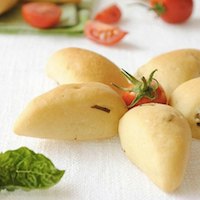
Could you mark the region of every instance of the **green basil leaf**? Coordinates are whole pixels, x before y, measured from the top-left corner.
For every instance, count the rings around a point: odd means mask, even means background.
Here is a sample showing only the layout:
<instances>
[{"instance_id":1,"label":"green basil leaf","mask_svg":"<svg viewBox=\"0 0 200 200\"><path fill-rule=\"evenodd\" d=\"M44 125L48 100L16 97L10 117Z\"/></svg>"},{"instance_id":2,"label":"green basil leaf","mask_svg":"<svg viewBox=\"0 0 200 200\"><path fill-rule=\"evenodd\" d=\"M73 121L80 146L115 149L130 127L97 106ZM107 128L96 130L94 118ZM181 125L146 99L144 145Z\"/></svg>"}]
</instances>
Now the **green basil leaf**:
<instances>
[{"instance_id":1,"label":"green basil leaf","mask_svg":"<svg viewBox=\"0 0 200 200\"><path fill-rule=\"evenodd\" d=\"M10 150L4 153L0 153L0 191L5 189L9 191L13 191L17 189L27 190L36 189L46 189L51 187L58 183L64 174L65 171L56 169L53 163L48 158L41 154L36 153L26 147L22 147L15 150Z\"/></svg>"}]
</instances>

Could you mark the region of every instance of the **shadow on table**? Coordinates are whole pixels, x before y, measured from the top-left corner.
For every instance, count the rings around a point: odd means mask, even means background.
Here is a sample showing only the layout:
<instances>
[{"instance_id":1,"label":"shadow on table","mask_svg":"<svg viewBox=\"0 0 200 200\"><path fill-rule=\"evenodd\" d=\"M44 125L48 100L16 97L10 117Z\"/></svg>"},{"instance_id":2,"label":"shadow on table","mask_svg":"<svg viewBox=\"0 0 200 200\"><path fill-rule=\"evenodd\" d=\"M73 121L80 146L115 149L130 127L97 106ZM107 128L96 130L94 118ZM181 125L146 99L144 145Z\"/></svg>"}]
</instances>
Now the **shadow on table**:
<instances>
[{"instance_id":1,"label":"shadow on table","mask_svg":"<svg viewBox=\"0 0 200 200\"><path fill-rule=\"evenodd\" d=\"M119 43L114 46L115 50L116 48L130 50L138 49L141 48L131 43L125 42L127 41L123 41Z\"/></svg>"}]
</instances>

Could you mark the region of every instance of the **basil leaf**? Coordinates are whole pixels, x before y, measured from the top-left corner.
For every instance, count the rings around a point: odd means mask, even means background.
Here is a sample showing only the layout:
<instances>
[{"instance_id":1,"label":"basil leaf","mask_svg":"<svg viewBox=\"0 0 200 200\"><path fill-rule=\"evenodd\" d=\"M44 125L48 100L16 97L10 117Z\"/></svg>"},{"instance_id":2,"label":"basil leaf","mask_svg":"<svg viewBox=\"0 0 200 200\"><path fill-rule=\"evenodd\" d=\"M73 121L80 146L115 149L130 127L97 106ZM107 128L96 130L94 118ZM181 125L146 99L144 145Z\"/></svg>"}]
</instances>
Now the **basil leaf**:
<instances>
[{"instance_id":1,"label":"basil leaf","mask_svg":"<svg viewBox=\"0 0 200 200\"><path fill-rule=\"evenodd\" d=\"M48 158L41 154L37 154L31 150L26 147L22 147L15 150L10 150L4 153L0 153L0 191L5 189L9 191L13 191L17 189L27 190L36 189L46 189L51 187L58 183L64 174L65 171L56 169L53 163Z\"/></svg>"}]
</instances>

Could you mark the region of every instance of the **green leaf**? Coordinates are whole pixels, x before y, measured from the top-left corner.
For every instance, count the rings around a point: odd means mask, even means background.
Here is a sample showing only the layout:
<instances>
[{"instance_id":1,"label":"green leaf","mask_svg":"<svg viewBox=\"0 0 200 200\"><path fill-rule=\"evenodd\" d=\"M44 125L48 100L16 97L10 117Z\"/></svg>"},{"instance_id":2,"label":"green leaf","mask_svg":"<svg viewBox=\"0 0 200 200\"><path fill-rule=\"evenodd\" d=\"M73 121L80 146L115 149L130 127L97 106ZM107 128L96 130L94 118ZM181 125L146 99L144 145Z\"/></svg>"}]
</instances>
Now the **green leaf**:
<instances>
[{"instance_id":1,"label":"green leaf","mask_svg":"<svg viewBox=\"0 0 200 200\"><path fill-rule=\"evenodd\" d=\"M11 150L4 153L0 153L0 191L5 189L9 191L13 191L17 189L27 190L36 189L46 189L51 187L58 183L64 174L65 171L56 169L53 163L48 158L41 154L37 154L31 150L25 147L20 148L15 150Z\"/></svg>"},{"instance_id":2,"label":"green leaf","mask_svg":"<svg viewBox=\"0 0 200 200\"><path fill-rule=\"evenodd\" d=\"M159 3L155 3L155 5L154 6L150 8L150 10L154 10L158 15L159 16L160 16L166 12L166 8L163 4Z\"/></svg>"}]
</instances>

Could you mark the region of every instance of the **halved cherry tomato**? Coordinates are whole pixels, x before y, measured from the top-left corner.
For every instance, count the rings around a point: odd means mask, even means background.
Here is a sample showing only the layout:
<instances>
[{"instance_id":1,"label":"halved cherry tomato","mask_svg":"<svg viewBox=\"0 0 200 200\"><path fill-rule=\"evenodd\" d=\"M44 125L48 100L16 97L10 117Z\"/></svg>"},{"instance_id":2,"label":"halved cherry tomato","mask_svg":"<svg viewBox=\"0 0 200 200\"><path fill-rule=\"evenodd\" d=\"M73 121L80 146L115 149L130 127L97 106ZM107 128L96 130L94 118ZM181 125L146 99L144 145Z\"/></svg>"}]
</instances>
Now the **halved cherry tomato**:
<instances>
[{"instance_id":1,"label":"halved cherry tomato","mask_svg":"<svg viewBox=\"0 0 200 200\"><path fill-rule=\"evenodd\" d=\"M193 9L193 0L151 0L150 3L152 9L165 21L169 23L181 23L185 21L191 16Z\"/></svg>"},{"instance_id":2,"label":"halved cherry tomato","mask_svg":"<svg viewBox=\"0 0 200 200\"><path fill-rule=\"evenodd\" d=\"M118 6L114 4L115 5L112 5L108 7L97 13L94 19L105 23L110 24L119 22L119 21L121 18L121 11L119 7Z\"/></svg>"},{"instance_id":3,"label":"halved cherry tomato","mask_svg":"<svg viewBox=\"0 0 200 200\"><path fill-rule=\"evenodd\" d=\"M84 31L86 36L90 39L98 43L109 46L113 45L119 42L119 41L128 33L122 30L118 27L110 25L96 21L88 21L85 26Z\"/></svg>"},{"instance_id":4,"label":"halved cherry tomato","mask_svg":"<svg viewBox=\"0 0 200 200\"><path fill-rule=\"evenodd\" d=\"M41 28L50 28L56 26L59 22L61 14L61 8L55 4L51 3L39 2L30 2L32 3L27 3L22 6L22 14L27 23L28 23L34 27Z\"/></svg>"},{"instance_id":5,"label":"halved cherry tomato","mask_svg":"<svg viewBox=\"0 0 200 200\"><path fill-rule=\"evenodd\" d=\"M140 105L146 103L152 103L150 102L166 104L167 102L167 98L165 93L163 89L156 79L153 78L153 76L156 70L155 70L152 72L147 81L143 76L140 82L139 80L138 80L130 74L124 70L121 71L130 82L131 84L129 88L125 88L118 86L114 84L113 85L120 89L124 91L124 93L122 93L122 98L128 107L129 108Z\"/></svg>"}]
</instances>

